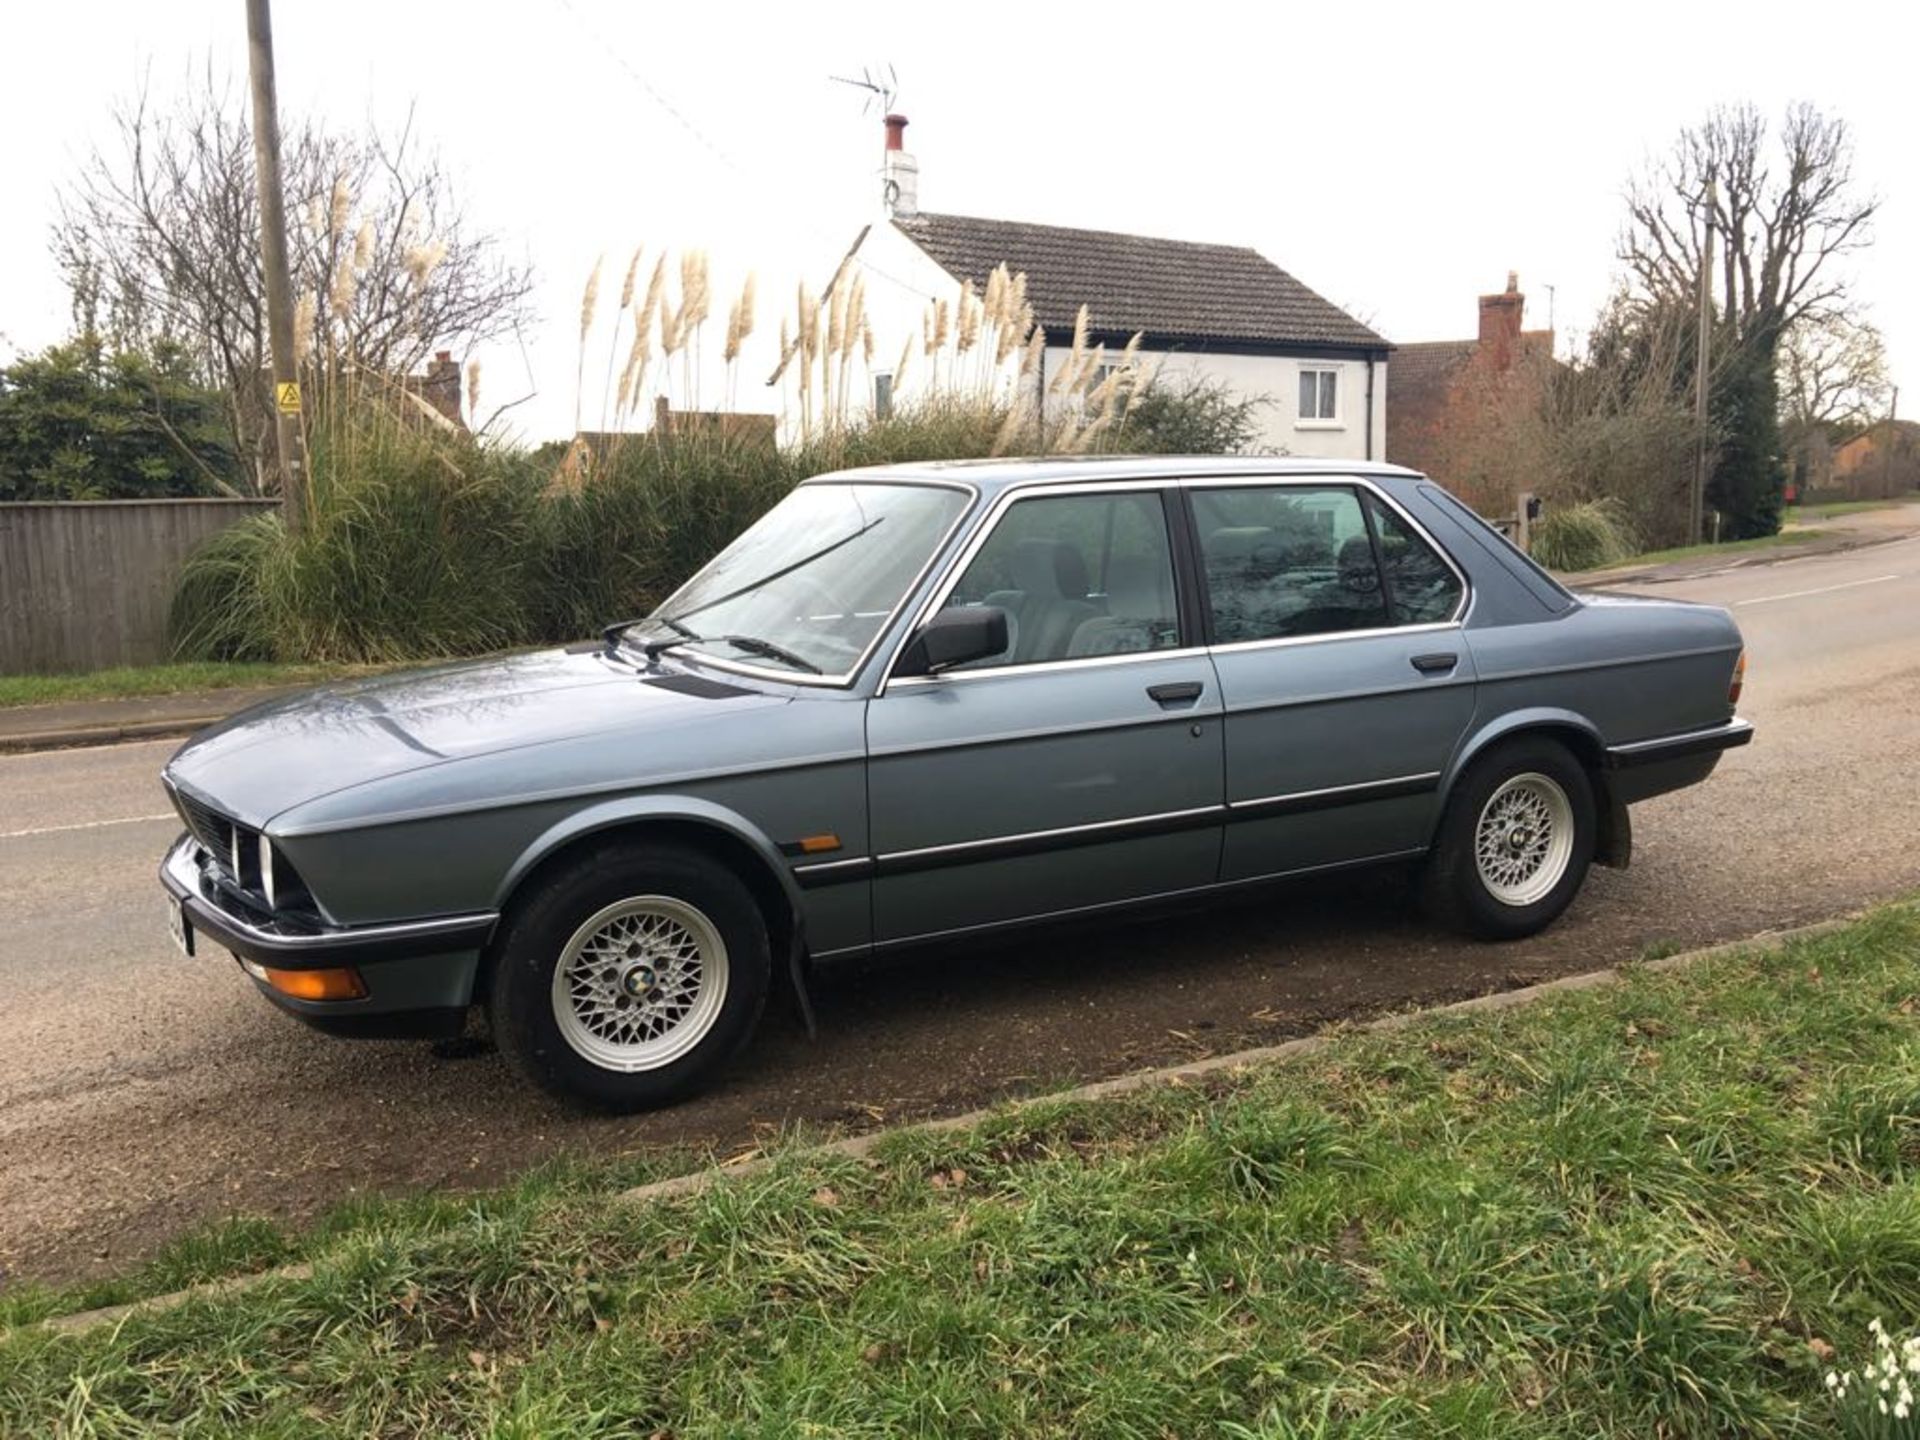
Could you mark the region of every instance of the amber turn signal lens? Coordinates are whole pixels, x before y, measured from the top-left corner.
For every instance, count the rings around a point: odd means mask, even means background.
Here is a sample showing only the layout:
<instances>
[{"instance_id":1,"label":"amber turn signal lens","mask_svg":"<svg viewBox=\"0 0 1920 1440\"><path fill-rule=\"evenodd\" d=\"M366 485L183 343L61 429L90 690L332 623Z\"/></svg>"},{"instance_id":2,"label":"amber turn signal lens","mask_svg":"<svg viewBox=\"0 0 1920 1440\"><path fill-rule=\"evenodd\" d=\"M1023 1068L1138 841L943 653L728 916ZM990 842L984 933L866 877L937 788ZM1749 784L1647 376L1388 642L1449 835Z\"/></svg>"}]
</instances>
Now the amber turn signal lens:
<instances>
[{"instance_id":1,"label":"amber turn signal lens","mask_svg":"<svg viewBox=\"0 0 1920 1440\"><path fill-rule=\"evenodd\" d=\"M1737 705L1741 697L1746 667L1746 656L1743 648L1736 661L1728 691L1728 700L1730 705Z\"/></svg>"},{"instance_id":2,"label":"amber turn signal lens","mask_svg":"<svg viewBox=\"0 0 1920 1440\"><path fill-rule=\"evenodd\" d=\"M291 970L260 967L261 973L268 984L278 991L293 998L311 1001L334 1001L364 998L367 992L363 981L357 970L349 968L303 970Z\"/></svg>"},{"instance_id":3,"label":"amber turn signal lens","mask_svg":"<svg viewBox=\"0 0 1920 1440\"><path fill-rule=\"evenodd\" d=\"M837 834L827 833L804 837L799 842L801 853L806 854L830 853L842 847Z\"/></svg>"}]
</instances>

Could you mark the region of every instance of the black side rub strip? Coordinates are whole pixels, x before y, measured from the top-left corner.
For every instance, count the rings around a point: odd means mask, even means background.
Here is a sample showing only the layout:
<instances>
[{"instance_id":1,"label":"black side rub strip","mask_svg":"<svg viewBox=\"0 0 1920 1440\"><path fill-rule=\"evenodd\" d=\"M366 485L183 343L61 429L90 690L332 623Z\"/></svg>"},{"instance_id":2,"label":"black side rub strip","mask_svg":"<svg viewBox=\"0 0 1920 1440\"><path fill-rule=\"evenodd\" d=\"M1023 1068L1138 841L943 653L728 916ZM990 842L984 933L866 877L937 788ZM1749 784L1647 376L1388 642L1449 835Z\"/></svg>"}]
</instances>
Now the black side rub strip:
<instances>
[{"instance_id":1,"label":"black side rub strip","mask_svg":"<svg viewBox=\"0 0 1920 1440\"><path fill-rule=\"evenodd\" d=\"M1028 856L1125 840L1180 833L1215 826L1418 795L1436 790L1440 777L1438 772L1310 792L1305 792L1131 819L971 841L868 857L794 867L794 878L803 889Z\"/></svg>"}]
</instances>

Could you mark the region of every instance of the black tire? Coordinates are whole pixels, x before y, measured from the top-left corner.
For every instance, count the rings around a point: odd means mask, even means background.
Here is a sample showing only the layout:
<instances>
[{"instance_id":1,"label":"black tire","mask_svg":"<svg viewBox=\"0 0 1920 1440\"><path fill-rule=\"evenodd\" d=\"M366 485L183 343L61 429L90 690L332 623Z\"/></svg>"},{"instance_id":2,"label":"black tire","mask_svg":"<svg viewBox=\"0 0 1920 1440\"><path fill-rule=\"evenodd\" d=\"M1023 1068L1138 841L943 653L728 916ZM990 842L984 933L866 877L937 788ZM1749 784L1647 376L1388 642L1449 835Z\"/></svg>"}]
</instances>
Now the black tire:
<instances>
[{"instance_id":1,"label":"black tire","mask_svg":"<svg viewBox=\"0 0 1920 1440\"><path fill-rule=\"evenodd\" d=\"M1597 823L1593 784L1583 765L1563 746L1550 738L1522 736L1496 745L1472 763L1453 788L1419 884L1423 908L1436 921L1470 936L1497 941L1521 938L1542 931L1563 913L1581 887L1595 851ZM1487 802L1508 783L1529 775L1543 776L1557 786L1567 802L1571 820L1571 844L1562 873L1545 893L1527 903L1512 903L1496 894L1482 873L1476 854L1476 836Z\"/></svg>"},{"instance_id":2,"label":"black tire","mask_svg":"<svg viewBox=\"0 0 1920 1440\"><path fill-rule=\"evenodd\" d=\"M599 1109L628 1112L667 1105L701 1090L752 1035L764 1008L770 983L770 949L765 919L745 883L722 864L693 850L646 842L612 842L540 878L511 904L492 947L493 970L488 1005L497 1043L529 1080L562 1099ZM570 1040L555 1009L554 973L576 932L606 908L642 896L663 897L699 914L717 936L723 948L724 997L690 1047L652 1069L615 1069L594 1061Z\"/></svg>"}]
</instances>

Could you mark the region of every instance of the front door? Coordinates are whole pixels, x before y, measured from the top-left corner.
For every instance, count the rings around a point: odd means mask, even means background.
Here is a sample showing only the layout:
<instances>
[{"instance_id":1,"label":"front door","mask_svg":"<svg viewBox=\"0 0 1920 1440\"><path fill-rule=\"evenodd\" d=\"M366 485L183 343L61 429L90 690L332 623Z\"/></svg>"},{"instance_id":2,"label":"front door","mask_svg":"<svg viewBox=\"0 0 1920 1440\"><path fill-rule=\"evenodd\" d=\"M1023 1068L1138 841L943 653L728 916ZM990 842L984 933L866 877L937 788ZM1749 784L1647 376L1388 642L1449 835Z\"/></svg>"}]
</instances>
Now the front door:
<instances>
[{"instance_id":1,"label":"front door","mask_svg":"<svg viewBox=\"0 0 1920 1440\"><path fill-rule=\"evenodd\" d=\"M1458 621L1467 597L1460 573L1400 512L1363 484L1316 481L1194 487L1191 500L1226 709L1225 778L1228 810L1221 879L1238 880L1414 852L1426 846L1438 815L1440 781L1474 713L1473 662Z\"/></svg>"},{"instance_id":2,"label":"front door","mask_svg":"<svg viewBox=\"0 0 1920 1440\"><path fill-rule=\"evenodd\" d=\"M1213 666L1177 603L1167 498L1159 489L1134 486L1102 491L1076 487L1015 497L992 517L941 604L997 606L1009 616L1007 651L937 676L891 680L867 710L875 939L884 942L944 934L1009 921L1080 911L1212 883L1219 860L1222 766L1221 697Z\"/></svg>"}]
</instances>

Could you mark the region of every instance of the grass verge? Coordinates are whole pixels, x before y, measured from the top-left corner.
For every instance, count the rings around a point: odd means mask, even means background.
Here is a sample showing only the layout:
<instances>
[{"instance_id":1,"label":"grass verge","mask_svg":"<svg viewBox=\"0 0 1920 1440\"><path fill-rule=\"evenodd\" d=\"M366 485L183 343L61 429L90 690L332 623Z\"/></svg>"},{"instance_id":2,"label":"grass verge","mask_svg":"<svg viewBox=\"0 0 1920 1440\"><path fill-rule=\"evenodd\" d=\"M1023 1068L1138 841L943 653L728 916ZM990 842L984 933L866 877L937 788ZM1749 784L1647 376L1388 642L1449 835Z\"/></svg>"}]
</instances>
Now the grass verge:
<instances>
[{"instance_id":1,"label":"grass verge","mask_svg":"<svg viewBox=\"0 0 1920 1440\"><path fill-rule=\"evenodd\" d=\"M1784 520L1787 525L1801 525L1858 513L1920 503L1920 491L1904 495L1885 498L1827 502L1810 505L1790 505L1785 508Z\"/></svg>"},{"instance_id":2,"label":"grass verge","mask_svg":"<svg viewBox=\"0 0 1920 1440\"><path fill-rule=\"evenodd\" d=\"M314 684L365 673L376 667L343 665L217 662L177 662L149 666L123 667L78 674L42 675L0 675L0 708L83 701L149 697L254 686Z\"/></svg>"},{"instance_id":3,"label":"grass verge","mask_svg":"<svg viewBox=\"0 0 1920 1440\"><path fill-rule=\"evenodd\" d=\"M794 1151L769 1169L671 1202L625 1206L589 1178L524 1190L519 1198L369 1210L314 1249L315 1273L71 1336L19 1329L0 1342L0 1433L764 1435L1362 1436L1829 1434L1843 1422L1823 1383L1827 1367L1865 1359L1872 1319L1903 1335L1920 1320L1920 915L1904 907L1778 950L1741 952L1512 1010L1432 1017L1400 1031L1351 1034L1292 1062L1094 1102L1042 1101L962 1131L893 1136L866 1160Z\"/></svg>"},{"instance_id":4,"label":"grass verge","mask_svg":"<svg viewBox=\"0 0 1920 1440\"><path fill-rule=\"evenodd\" d=\"M1795 543L1813 538L1822 532L1810 529L1798 529L1746 540L1676 547L1633 555L1622 563L1637 566L1660 564L1699 557L1735 555L1768 549L1782 544Z\"/></svg>"}]
</instances>

